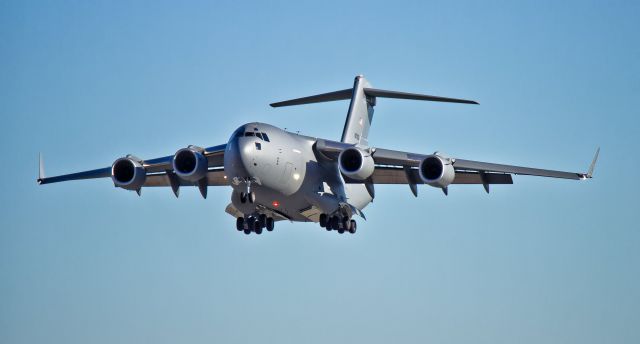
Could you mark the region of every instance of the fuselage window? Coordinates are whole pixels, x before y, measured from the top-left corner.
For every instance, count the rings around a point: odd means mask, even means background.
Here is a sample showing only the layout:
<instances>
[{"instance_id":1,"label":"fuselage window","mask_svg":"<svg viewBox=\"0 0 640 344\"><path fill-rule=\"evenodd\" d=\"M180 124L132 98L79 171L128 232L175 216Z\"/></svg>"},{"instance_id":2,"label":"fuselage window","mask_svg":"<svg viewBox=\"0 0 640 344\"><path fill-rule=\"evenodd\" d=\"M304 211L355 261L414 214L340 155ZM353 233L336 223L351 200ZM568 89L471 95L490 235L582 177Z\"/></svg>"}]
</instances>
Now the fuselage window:
<instances>
[{"instance_id":1,"label":"fuselage window","mask_svg":"<svg viewBox=\"0 0 640 344\"><path fill-rule=\"evenodd\" d=\"M269 138L266 133L262 133L262 136L265 141L270 142Z\"/></svg>"}]
</instances>

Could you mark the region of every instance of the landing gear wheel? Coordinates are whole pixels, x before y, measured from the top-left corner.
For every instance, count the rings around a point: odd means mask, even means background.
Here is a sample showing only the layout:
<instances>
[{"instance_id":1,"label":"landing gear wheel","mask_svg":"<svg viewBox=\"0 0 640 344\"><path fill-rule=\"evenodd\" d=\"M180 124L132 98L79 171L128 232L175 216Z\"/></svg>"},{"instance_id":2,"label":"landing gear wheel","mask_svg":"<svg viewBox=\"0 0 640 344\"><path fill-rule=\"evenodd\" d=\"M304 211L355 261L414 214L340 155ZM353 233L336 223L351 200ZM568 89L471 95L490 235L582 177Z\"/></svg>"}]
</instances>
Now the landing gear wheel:
<instances>
[{"instance_id":1,"label":"landing gear wheel","mask_svg":"<svg viewBox=\"0 0 640 344\"><path fill-rule=\"evenodd\" d=\"M247 235L249 235L251 232L251 230L249 229L244 229L244 233Z\"/></svg>"},{"instance_id":2,"label":"landing gear wheel","mask_svg":"<svg viewBox=\"0 0 640 344\"><path fill-rule=\"evenodd\" d=\"M236 221L236 228L238 231L242 231L244 228L244 218L242 217L238 217Z\"/></svg>"},{"instance_id":3,"label":"landing gear wheel","mask_svg":"<svg viewBox=\"0 0 640 344\"><path fill-rule=\"evenodd\" d=\"M247 194L243 193L245 192L240 192L240 202L244 204L245 202L246 204L247 198Z\"/></svg>"},{"instance_id":4,"label":"landing gear wheel","mask_svg":"<svg viewBox=\"0 0 640 344\"><path fill-rule=\"evenodd\" d=\"M320 226L324 228L327 227L327 215L323 213L319 215L319 222Z\"/></svg>"},{"instance_id":5,"label":"landing gear wheel","mask_svg":"<svg viewBox=\"0 0 640 344\"><path fill-rule=\"evenodd\" d=\"M266 222L267 218L266 215L262 214L261 213L258 217L258 222L260 223L260 227L263 228L267 227L266 226Z\"/></svg>"},{"instance_id":6,"label":"landing gear wheel","mask_svg":"<svg viewBox=\"0 0 640 344\"><path fill-rule=\"evenodd\" d=\"M345 217L345 218L342 219L342 228L347 231L351 230L350 229L351 225L350 219L349 219Z\"/></svg>"},{"instance_id":7,"label":"landing gear wheel","mask_svg":"<svg viewBox=\"0 0 640 344\"><path fill-rule=\"evenodd\" d=\"M258 234L259 234L262 232L262 228L260 222L261 221L254 221L252 230ZM260 233L258 233L259 231Z\"/></svg>"},{"instance_id":8,"label":"landing gear wheel","mask_svg":"<svg viewBox=\"0 0 640 344\"><path fill-rule=\"evenodd\" d=\"M332 230L338 230L339 228L339 221L338 217L334 216L330 218L330 226Z\"/></svg>"},{"instance_id":9,"label":"landing gear wheel","mask_svg":"<svg viewBox=\"0 0 640 344\"><path fill-rule=\"evenodd\" d=\"M354 219L350 220L350 227L349 231L351 234L355 234L357 229L357 223Z\"/></svg>"},{"instance_id":10,"label":"landing gear wheel","mask_svg":"<svg viewBox=\"0 0 640 344\"><path fill-rule=\"evenodd\" d=\"M266 220L266 229L269 231L273 231L274 227L274 222L273 218L269 217Z\"/></svg>"},{"instance_id":11,"label":"landing gear wheel","mask_svg":"<svg viewBox=\"0 0 640 344\"><path fill-rule=\"evenodd\" d=\"M256 198L255 191L254 193L253 191L249 193L248 198L249 202L251 203L255 203Z\"/></svg>"},{"instance_id":12,"label":"landing gear wheel","mask_svg":"<svg viewBox=\"0 0 640 344\"><path fill-rule=\"evenodd\" d=\"M246 218L246 220L245 221L247 230L248 230L251 232L254 228L254 227L256 220L253 216Z\"/></svg>"}]
</instances>

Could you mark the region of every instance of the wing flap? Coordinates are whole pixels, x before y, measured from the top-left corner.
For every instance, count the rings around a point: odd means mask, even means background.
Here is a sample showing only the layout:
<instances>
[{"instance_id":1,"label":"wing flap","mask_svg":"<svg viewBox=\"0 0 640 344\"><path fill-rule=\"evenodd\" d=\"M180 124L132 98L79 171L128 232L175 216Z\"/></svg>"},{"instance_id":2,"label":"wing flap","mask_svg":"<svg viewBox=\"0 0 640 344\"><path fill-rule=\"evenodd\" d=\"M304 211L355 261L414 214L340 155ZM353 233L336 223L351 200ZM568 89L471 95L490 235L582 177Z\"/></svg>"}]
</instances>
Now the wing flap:
<instances>
[{"instance_id":1,"label":"wing flap","mask_svg":"<svg viewBox=\"0 0 640 344\"><path fill-rule=\"evenodd\" d=\"M167 172L152 174L147 176L143 187L164 187L171 186L171 181L169 176ZM207 174L207 186L222 186L229 185L226 178L223 170L209 170ZM182 179L178 178L179 186L198 186L198 183L192 183ZM173 173L172 170L168 172Z\"/></svg>"}]
</instances>

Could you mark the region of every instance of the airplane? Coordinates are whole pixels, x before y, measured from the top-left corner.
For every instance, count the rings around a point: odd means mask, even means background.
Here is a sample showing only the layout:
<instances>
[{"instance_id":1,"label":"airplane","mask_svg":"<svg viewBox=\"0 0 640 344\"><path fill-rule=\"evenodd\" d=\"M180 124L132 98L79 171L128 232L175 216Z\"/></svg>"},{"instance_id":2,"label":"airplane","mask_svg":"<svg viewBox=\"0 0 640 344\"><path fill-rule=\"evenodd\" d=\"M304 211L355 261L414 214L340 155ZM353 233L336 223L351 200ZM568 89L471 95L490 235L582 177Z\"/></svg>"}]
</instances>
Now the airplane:
<instances>
[{"instance_id":1,"label":"airplane","mask_svg":"<svg viewBox=\"0 0 640 344\"><path fill-rule=\"evenodd\" d=\"M130 154L115 160L111 166L77 173L45 177L43 160L40 154L38 184L45 184L74 180L101 178L111 178L116 187L136 192L140 196L142 187L170 187L177 198L182 186L197 186L203 198L207 197L208 186L232 186L231 200L225 211L236 218L236 229L247 234L261 234L263 230L272 231L276 221L313 222L330 231L355 233L357 228L356 216L366 219L363 210L375 197L375 184L407 184L414 197L418 195L417 185L424 184L440 189L447 195L451 184L471 184L482 185L488 194L492 184L513 184L512 174L579 180L591 179L599 153L598 147L587 173L578 173L514 166L453 158L441 153L426 154L398 151L369 145L368 136L377 100L381 98L390 98L468 104L478 104L476 101L386 90L373 88L364 76L357 75L352 88L273 103L272 108L342 100L351 100L340 142L292 133L268 124L256 122L244 124L233 132L227 143L206 148L193 145L180 149L173 155L145 160Z\"/></svg>"}]
</instances>

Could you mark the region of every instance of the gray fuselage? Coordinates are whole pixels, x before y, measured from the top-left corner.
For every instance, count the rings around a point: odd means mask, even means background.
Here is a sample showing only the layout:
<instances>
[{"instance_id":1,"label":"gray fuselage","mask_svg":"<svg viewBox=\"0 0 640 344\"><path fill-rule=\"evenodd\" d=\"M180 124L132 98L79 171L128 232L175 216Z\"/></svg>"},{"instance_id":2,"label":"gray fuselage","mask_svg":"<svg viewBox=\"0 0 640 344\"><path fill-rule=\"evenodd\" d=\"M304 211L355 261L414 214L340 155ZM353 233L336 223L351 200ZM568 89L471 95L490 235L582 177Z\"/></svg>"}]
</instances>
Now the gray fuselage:
<instances>
[{"instance_id":1,"label":"gray fuselage","mask_svg":"<svg viewBox=\"0 0 640 344\"><path fill-rule=\"evenodd\" d=\"M268 124L260 123L248 123L238 128L229 139L224 156L224 168L227 179L234 190L231 199L233 206L246 216L255 214L272 212L294 221L317 221L320 213L331 214L339 210L341 204L347 203L361 210L373 200L363 184L345 184L337 163L318 158L313 148L316 138L291 133ZM250 191L255 192L255 203L241 202L240 193Z\"/></svg>"}]
</instances>

